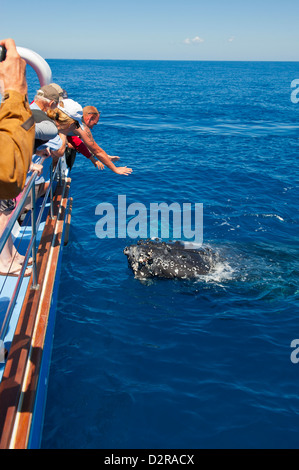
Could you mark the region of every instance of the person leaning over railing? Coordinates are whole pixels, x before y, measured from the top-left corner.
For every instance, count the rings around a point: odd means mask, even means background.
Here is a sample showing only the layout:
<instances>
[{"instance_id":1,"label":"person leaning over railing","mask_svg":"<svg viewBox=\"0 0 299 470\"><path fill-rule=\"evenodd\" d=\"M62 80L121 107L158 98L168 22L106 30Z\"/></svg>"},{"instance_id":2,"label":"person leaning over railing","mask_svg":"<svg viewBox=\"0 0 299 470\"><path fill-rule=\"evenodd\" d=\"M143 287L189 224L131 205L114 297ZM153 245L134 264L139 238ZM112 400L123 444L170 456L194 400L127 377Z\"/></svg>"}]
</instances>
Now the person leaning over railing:
<instances>
[{"instance_id":1,"label":"person leaning over railing","mask_svg":"<svg viewBox=\"0 0 299 470\"><path fill-rule=\"evenodd\" d=\"M55 167L59 158L63 157L66 147L66 135L70 132L74 131L76 127L76 122L71 118L60 110L58 108L54 109L48 109L43 119L36 116L36 112L33 108L33 112L36 122L36 128L37 128L46 122L52 122L55 127L57 136L53 135L51 139L47 139L43 144L38 146L32 158L32 161L35 165L42 166L42 173L39 174L35 181L35 196L36 200L45 195L50 184L51 161ZM31 196L29 195L25 202L20 220L24 218L24 214L30 210L31 204ZM31 173L29 171L27 178L27 182L30 179ZM36 143L40 140L37 138Z\"/></svg>"},{"instance_id":2,"label":"person leaning over railing","mask_svg":"<svg viewBox=\"0 0 299 470\"><path fill-rule=\"evenodd\" d=\"M96 143L88 126L86 126L82 120L83 116L83 110L82 106L78 103L71 99L65 99L59 104L58 108L71 117L77 121L77 126L73 133L78 136L79 136L90 152L99 162L101 168L105 165L116 174L125 175L130 175L133 170L127 167L116 167L106 152Z\"/></svg>"},{"instance_id":3,"label":"person leaning over railing","mask_svg":"<svg viewBox=\"0 0 299 470\"><path fill-rule=\"evenodd\" d=\"M99 169L104 169L104 166L100 160L96 159L93 155L88 149L79 136L73 135L68 135L67 137L68 143L68 147L75 150L83 155L92 162L95 167ZM95 106L85 106L83 110L82 122L91 130L94 126L98 124L100 116L100 113ZM107 154L111 161L120 160L119 156L111 156Z\"/></svg>"},{"instance_id":4,"label":"person leaning over railing","mask_svg":"<svg viewBox=\"0 0 299 470\"><path fill-rule=\"evenodd\" d=\"M4 61L0 63L0 84L3 101L0 108L0 199L9 199L17 197L22 190L24 186L32 155L35 135L35 129L34 122L31 111L28 104L27 93L27 84L25 75L26 63L18 53L13 39L0 40L0 45L6 48L6 57Z\"/></svg>"}]
</instances>

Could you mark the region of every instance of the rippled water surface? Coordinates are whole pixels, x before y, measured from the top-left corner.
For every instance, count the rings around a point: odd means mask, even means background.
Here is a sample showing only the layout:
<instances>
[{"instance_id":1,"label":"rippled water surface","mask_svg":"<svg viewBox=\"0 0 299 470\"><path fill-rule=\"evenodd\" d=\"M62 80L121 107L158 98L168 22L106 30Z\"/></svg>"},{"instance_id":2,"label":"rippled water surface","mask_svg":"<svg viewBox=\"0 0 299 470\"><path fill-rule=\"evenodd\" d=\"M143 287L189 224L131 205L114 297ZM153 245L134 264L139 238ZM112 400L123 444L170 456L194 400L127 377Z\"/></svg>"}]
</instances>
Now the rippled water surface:
<instances>
[{"instance_id":1,"label":"rippled water surface","mask_svg":"<svg viewBox=\"0 0 299 470\"><path fill-rule=\"evenodd\" d=\"M298 447L299 429L298 365L291 361L291 341L299 336L298 295L298 158L299 106L291 102L291 81L299 77L299 65L295 63L76 61L50 60L54 80L69 91L69 96L84 105L95 105L102 113L99 125L93 131L96 140L109 154L121 156L121 164L131 166L135 172L129 177L117 176L107 169L101 173L79 154L72 172L73 217L69 244L64 251L42 448L275 448ZM148 207L151 202L203 203L204 242L222 255L216 271L195 281L161 280L142 283L133 278L122 251L131 239L97 239L95 232L97 203L108 202L117 207L118 195L126 195L128 204L138 201Z\"/></svg>"}]
</instances>

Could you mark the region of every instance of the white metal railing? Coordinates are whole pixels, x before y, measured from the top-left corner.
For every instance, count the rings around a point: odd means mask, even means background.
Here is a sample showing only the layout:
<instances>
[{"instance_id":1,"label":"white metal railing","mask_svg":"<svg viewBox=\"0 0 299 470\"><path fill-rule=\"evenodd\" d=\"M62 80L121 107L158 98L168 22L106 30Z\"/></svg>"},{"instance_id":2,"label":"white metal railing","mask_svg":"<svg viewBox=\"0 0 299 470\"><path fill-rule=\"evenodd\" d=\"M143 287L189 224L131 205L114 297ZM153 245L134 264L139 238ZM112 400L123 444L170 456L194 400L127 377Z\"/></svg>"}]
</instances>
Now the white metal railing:
<instances>
[{"instance_id":1,"label":"white metal railing","mask_svg":"<svg viewBox=\"0 0 299 470\"><path fill-rule=\"evenodd\" d=\"M50 217L53 218L53 183L58 175L58 184L60 184L62 180L61 169L61 159L59 159L55 169L54 170L51 163L50 178L50 183L42 203L38 216L36 215L35 192L35 183L38 173L34 171L23 191L20 199L17 204L15 209L6 226L0 239L0 253L1 253L5 245L22 210L30 193L31 196L31 223L32 231L31 236L17 282L8 306L2 323L0 326L0 348L4 344L4 340L17 299L28 263L30 255L32 255L32 289L38 289L37 278L36 256L37 252L36 239L37 234L46 205L50 194Z\"/></svg>"}]
</instances>

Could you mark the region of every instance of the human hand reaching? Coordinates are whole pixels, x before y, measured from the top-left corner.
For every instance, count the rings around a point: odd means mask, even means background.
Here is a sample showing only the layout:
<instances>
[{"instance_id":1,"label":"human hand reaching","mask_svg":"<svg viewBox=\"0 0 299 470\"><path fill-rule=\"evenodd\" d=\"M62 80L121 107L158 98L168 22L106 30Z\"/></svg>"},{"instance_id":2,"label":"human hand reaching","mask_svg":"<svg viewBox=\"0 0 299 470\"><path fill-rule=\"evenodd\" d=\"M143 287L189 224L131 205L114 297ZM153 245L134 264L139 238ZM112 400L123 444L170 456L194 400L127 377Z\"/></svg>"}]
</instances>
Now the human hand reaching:
<instances>
[{"instance_id":1,"label":"human hand reaching","mask_svg":"<svg viewBox=\"0 0 299 470\"><path fill-rule=\"evenodd\" d=\"M130 175L133 171L131 168L125 167L117 167L115 171L115 173L122 175L126 175L126 176Z\"/></svg>"}]
</instances>

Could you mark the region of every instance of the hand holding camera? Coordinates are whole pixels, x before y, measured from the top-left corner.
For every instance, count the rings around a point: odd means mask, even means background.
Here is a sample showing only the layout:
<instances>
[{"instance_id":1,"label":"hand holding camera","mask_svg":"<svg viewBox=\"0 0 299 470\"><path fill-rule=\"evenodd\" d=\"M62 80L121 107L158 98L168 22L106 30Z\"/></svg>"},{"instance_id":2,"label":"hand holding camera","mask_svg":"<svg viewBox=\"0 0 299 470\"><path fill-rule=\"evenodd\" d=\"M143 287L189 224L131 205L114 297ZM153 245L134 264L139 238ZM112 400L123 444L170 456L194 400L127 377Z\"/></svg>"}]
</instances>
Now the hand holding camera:
<instances>
[{"instance_id":1,"label":"hand holding camera","mask_svg":"<svg viewBox=\"0 0 299 470\"><path fill-rule=\"evenodd\" d=\"M0 71L1 93L7 90L14 90L24 95L27 94L27 85L25 72L26 70L26 62L22 59L18 53L13 39L6 39L4 40L0 40Z\"/></svg>"},{"instance_id":2,"label":"hand holding camera","mask_svg":"<svg viewBox=\"0 0 299 470\"><path fill-rule=\"evenodd\" d=\"M4 46L0 46L0 62L4 61L6 57L6 48Z\"/></svg>"}]
</instances>

